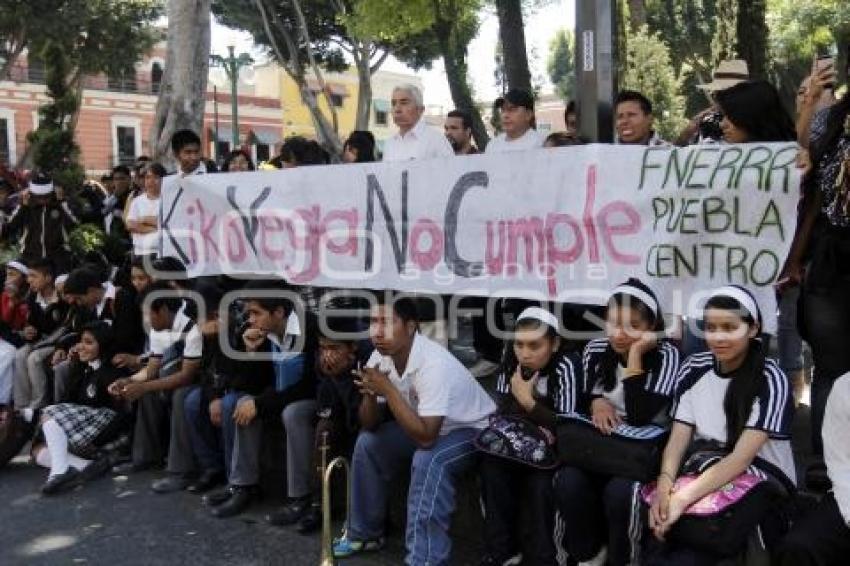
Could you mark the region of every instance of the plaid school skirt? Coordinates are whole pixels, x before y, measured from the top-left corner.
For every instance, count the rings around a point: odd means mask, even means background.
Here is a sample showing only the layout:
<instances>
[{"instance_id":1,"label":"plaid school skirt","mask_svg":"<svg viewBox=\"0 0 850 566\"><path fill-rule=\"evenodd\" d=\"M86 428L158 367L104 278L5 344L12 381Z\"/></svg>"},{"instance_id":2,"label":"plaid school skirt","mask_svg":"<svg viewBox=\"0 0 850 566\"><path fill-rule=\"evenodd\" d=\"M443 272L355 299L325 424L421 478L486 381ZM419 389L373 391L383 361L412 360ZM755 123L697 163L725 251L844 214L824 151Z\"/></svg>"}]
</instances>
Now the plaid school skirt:
<instances>
[{"instance_id":1,"label":"plaid school skirt","mask_svg":"<svg viewBox=\"0 0 850 566\"><path fill-rule=\"evenodd\" d=\"M46 417L51 418L62 428L68 438L69 451L83 457L94 455L98 448L94 443L95 439L107 428L118 415L114 410L105 407L93 408L88 406L70 403L62 403L46 407L42 412Z\"/></svg>"}]
</instances>

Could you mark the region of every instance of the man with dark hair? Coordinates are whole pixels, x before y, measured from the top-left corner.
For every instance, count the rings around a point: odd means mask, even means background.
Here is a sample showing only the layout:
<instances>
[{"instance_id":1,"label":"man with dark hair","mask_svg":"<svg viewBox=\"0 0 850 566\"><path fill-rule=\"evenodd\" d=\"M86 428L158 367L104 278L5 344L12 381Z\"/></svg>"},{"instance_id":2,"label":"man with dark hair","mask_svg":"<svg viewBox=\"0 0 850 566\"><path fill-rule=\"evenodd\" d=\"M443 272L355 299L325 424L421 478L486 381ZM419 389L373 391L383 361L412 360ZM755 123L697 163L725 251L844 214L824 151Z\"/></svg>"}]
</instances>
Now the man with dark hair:
<instances>
[{"instance_id":1,"label":"man with dark hair","mask_svg":"<svg viewBox=\"0 0 850 566\"><path fill-rule=\"evenodd\" d=\"M138 401L136 420L133 438L131 470L149 467L161 463L166 454L165 437L169 438L167 454L167 477L153 483L152 488L156 493L168 493L185 489L192 483L197 471L184 410L185 398L191 391L200 367L203 350L203 340L197 325L181 311L183 300L167 282L157 281L147 288L141 302L145 305L151 330L149 334L150 352L147 366L128 378L119 379L110 386L110 394L127 401ZM170 422L170 433L163 429L163 422Z\"/></svg>"},{"instance_id":2,"label":"man with dark hair","mask_svg":"<svg viewBox=\"0 0 850 566\"><path fill-rule=\"evenodd\" d=\"M446 136L450 143L456 155L467 155L479 153L478 149L472 142L472 119L469 113L465 111L456 109L448 112L444 127Z\"/></svg>"},{"instance_id":3,"label":"man with dark hair","mask_svg":"<svg viewBox=\"0 0 850 566\"><path fill-rule=\"evenodd\" d=\"M354 450L352 473L351 517L346 533L334 546L334 556L345 557L367 550L377 550L383 547L387 497L393 481L406 467L411 475L407 507L407 564L447 564L450 558L451 544L448 529L454 509L454 485L459 475L476 461L475 435L487 425L489 416L495 409L494 402L457 359L443 347L419 333L415 305L411 298L388 293L371 309L369 332L375 350L355 381L363 395L359 410L361 429ZM388 411L394 420L384 420Z\"/></svg>"},{"instance_id":4,"label":"man with dark hair","mask_svg":"<svg viewBox=\"0 0 850 566\"><path fill-rule=\"evenodd\" d=\"M636 145L663 146L668 144L656 134L653 128L654 122L653 107L648 98L639 92L628 90L624 90L619 93L615 101L615 119L618 143L626 145Z\"/></svg>"},{"instance_id":5,"label":"man with dark hair","mask_svg":"<svg viewBox=\"0 0 850 566\"><path fill-rule=\"evenodd\" d=\"M198 135L194 131L183 129L185 130L179 130L172 136L171 145L173 155L179 166L177 174L177 177L181 178L186 176L206 173L206 167L201 154L201 141Z\"/></svg>"},{"instance_id":6,"label":"man with dark hair","mask_svg":"<svg viewBox=\"0 0 850 566\"><path fill-rule=\"evenodd\" d=\"M511 89L501 98L497 100L495 104L501 111L501 123L503 132L491 140L486 149L486 153L501 153L541 148L544 142L544 136L536 130L534 109L535 105L532 93L519 89Z\"/></svg>"},{"instance_id":7,"label":"man with dark hair","mask_svg":"<svg viewBox=\"0 0 850 566\"><path fill-rule=\"evenodd\" d=\"M300 317L282 285L276 282L256 281L244 286L244 300L249 326L241 336L245 351L256 354L256 360L242 361L227 381L225 394L218 407L210 412L220 411L224 430L224 450L229 486L225 491L210 494L205 499L215 517L223 518L239 514L252 504L258 494L260 445L264 423L282 418L286 436L287 491L291 501L283 509L267 518L273 524L292 524L298 521L309 506L312 444L314 435L315 401L315 380L313 374L313 364L315 349L315 326L306 313Z\"/></svg>"}]
</instances>

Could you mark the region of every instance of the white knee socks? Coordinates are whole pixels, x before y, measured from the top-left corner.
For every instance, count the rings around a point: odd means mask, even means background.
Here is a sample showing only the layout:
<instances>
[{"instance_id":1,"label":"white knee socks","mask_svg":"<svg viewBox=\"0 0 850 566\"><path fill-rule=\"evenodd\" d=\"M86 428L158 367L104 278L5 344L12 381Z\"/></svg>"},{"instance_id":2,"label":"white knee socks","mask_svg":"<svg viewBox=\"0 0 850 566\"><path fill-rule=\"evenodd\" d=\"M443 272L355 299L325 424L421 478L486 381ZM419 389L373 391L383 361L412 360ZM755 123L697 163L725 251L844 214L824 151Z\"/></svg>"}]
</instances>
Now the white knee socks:
<instances>
[{"instance_id":1,"label":"white knee socks","mask_svg":"<svg viewBox=\"0 0 850 566\"><path fill-rule=\"evenodd\" d=\"M43 423L42 427L47 444L50 460L50 477L58 475L66 472L70 466L78 470L83 469L91 462L68 453L68 441L67 436L62 428L52 419L48 419Z\"/></svg>"}]
</instances>

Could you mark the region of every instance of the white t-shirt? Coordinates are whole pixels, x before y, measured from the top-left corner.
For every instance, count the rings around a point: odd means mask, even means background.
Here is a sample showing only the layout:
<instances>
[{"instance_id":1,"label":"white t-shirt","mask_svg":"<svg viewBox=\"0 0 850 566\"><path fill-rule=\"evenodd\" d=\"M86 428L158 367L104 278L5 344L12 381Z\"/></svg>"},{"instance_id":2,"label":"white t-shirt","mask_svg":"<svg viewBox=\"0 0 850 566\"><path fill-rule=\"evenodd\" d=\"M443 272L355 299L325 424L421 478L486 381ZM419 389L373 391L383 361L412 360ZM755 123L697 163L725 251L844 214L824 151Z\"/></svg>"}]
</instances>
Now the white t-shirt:
<instances>
[{"instance_id":1,"label":"white t-shirt","mask_svg":"<svg viewBox=\"0 0 850 566\"><path fill-rule=\"evenodd\" d=\"M675 420L693 427L696 439L712 440L725 445L727 438L726 416L724 410L724 399L731 379L717 375L713 354L707 352L691 356L683 365L679 380L678 396L673 414ZM745 428L764 431L770 436L757 455L781 470L791 482L796 483L796 474L790 439L794 409L789 380L772 359L765 362L764 378L765 382L761 392L757 395Z\"/></svg>"},{"instance_id":2,"label":"white t-shirt","mask_svg":"<svg viewBox=\"0 0 850 566\"><path fill-rule=\"evenodd\" d=\"M612 404L616 411L617 415L624 417L627 415L625 400L625 393L623 383L625 372L624 368L619 363L616 367L616 386L610 391L606 391L602 382L597 382L592 391L593 395L600 395Z\"/></svg>"},{"instance_id":3,"label":"white t-shirt","mask_svg":"<svg viewBox=\"0 0 850 566\"><path fill-rule=\"evenodd\" d=\"M399 132L385 141L382 161L387 162L393 162L455 156L454 152L447 138L441 133L427 125L422 118L415 127L403 135Z\"/></svg>"},{"instance_id":4,"label":"white t-shirt","mask_svg":"<svg viewBox=\"0 0 850 566\"><path fill-rule=\"evenodd\" d=\"M144 192L132 200L126 221L139 221L144 218L153 217L158 221L160 209L160 198L152 199ZM158 231L142 234L133 233L132 237L135 255L148 255L158 252L159 238Z\"/></svg>"},{"instance_id":5,"label":"white t-shirt","mask_svg":"<svg viewBox=\"0 0 850 566\"><path fill-rule=\"evenodd\" d=\"M382 355L375 349L365 365L388 373L391 381L415 412L422 417L444 416L440 433L441 437L456 429L465 428L483 429L487 426L489 417L496 409L495 403L464 366L447 349L417 332L415 337L403 375L399 375L391 357Z\"/></svg>"},{"instance_id":6,"label":"white t-shirt","mask_svg":"<svg viewBox=\"0 0 850 566\"><path fill-rule=\"evenodd\" d=\"M829 476L833 486L833 493L842 516L846 523L850 526L850 373L846 373L835 381L827 402L822 431L824 447L824 456Z\"/></svg>"},{"instance_id":7,"label":"white t-shirt","mask_svg":"<svg viewBox=\"0 0 850 566\"><path fill-rule=\"evenodd\" d=\"M190 325L191 319L185 314L182 309L175 314L171 330L158 331L149 330L150 355L154 357L161 357L168 348L183 337L185 341L182 358L186 359L195 360L202 358L203 346L203 338L199 328L196 324L191 324L191 328L184 334L184 330Z\"/></svg>"},{"instance_id":8,"label":"white t-shirt","mask_svg":"<svg viewBox=\"0 0 850 566\"><path fill-rule=\"evenodd\" d=\"M486 147L485 153L489 154L494 153L504 153L518 151L524 151L542 148L545 142L545 136L535 129L531 128L518 138L513 140L509 140L504 132L491 140Z\"/></svg>"}]
</instances>

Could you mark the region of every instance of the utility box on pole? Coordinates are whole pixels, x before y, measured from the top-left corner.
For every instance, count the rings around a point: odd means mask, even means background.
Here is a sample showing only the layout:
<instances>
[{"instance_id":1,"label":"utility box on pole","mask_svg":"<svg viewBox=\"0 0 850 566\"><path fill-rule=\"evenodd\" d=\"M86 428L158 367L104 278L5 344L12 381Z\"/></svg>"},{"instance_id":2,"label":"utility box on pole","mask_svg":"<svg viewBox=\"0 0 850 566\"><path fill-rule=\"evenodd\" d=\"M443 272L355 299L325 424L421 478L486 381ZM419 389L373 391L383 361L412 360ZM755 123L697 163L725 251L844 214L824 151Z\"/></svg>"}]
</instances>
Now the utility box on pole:
<instances>
[{"instance_id":1,"label":"utility box on pole","mask_svg":"<svg viewBox=\"0 0 850 566\"><path fill-rule=\"evenodd\" d=\"M576 55L577 105L580 135L591 142L608 143L614 141L614 101L617 89L616 62L617 12L617 0L576 0L576 31L575 35Z\"/></svg>"}]
</instances>

